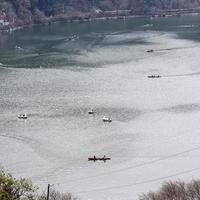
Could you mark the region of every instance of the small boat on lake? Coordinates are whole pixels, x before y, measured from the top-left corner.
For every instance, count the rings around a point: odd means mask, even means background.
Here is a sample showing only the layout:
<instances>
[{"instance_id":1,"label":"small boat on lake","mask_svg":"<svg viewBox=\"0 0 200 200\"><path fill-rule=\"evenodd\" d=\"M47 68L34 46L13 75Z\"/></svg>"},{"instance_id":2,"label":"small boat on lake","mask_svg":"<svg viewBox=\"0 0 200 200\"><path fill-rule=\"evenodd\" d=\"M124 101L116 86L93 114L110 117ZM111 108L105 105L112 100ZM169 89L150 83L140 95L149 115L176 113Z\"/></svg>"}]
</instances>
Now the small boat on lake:
<instances>
[{"instance_id":1,"label":"small boat on lake","mask_svg":"<svg viewBox=\"0 0 200 200\"><path fill-rule=\"evenodd\" d=\"M16 49L23 49L21 47L16 45L15 48Z\"/></svg>"},{"instance_id":2,"label":"small boat on lake","mask_svg":"<svg viewBox=\"0 0 200 200\"><path fill-rule=\"evenodd\" d=\"M94 114L94 110L92 109L88 111L88 114L93 115Z\"/></svg>"},{"instance_id":3,"label":"small boat on lake","mask_svg":"<svg viewBox=\"0 0 200 200\"><path fill-rule=\"evenodd\" d=\"M104 122L110 122L108 123L112 122L112 119L108 117L104 116L102 120Z\"/></svg>"},{"instance_id":4,"label":"small boat on lake","mask_svg":"<svg viewBox=\"0 0 200 200\"><path fill-rule=\"evenodd\" d=\"M161 78L161 76L159 75L150 75L146 77L150 78Z\"/></svg>"},{"instance_id":5,"label":"small boat on lake","mask_svg":"<svg viewBox=\"0 0 200 200\"><path fill-rule=\"evenodd\" d=\"M147 53L151 53L155 51L152 49L146 51Z\"/></svg>"},{"instance_id":6,"label":"small boat on lake","mask_svg":"<svg viewBox=\"0 0 200 200\"><path fill-rule=\"evenodd\" d=\"M26 113L24 114L19 114L18 117L20 119L27 119L27 114Z\"/></svg>"},{"instance_id":7,"label":"small boat on lake","mask_svg":"<svg viewBox=\"0 0 200 200\"><path fill-rule=\"evenodd\" d=\"M105 162L112 159L108 157L107 157L104 155L103 157L99 157L93 156L95 157L90 157L89 156L88 161L94 161L92 162L101 161Z\"/></svg>"}]
</instances>

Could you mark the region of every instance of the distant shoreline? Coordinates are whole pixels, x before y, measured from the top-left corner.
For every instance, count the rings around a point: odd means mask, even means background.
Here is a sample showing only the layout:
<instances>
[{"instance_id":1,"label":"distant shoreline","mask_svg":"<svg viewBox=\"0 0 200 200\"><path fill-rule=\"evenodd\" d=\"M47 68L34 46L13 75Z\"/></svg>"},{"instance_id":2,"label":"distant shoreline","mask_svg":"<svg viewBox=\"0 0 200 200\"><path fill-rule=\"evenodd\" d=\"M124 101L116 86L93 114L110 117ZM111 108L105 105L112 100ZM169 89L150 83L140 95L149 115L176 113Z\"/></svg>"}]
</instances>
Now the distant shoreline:
<instances>
[{"instance_id":1,"label":"distant shoreline","mask_svg":"<svg viewBox=\"0 0 200 200\"><path fill-rule=\"evenodd\" d=\"M189 14L200 14L200 7L196 8L190 9L180 9L166 10L162 10L155 12L150 12L146 14L137 14L119 15L114 15L114 13L116 14L116 11L109 11L111 15L109 16L104 15L102 16L77 16L73 17L65 16L59 16L44 18L44 19L37 22L36 20L33 24L13 27L4 27L4 29L0 30L1 33L7 33L19 30L26 28L30 28L34 26L49 25L62 22L69 23L84 23L96 21L103 21L129 19L142 18L163 18L171 16L183 16Z\"/></svg>"}]
</instances>

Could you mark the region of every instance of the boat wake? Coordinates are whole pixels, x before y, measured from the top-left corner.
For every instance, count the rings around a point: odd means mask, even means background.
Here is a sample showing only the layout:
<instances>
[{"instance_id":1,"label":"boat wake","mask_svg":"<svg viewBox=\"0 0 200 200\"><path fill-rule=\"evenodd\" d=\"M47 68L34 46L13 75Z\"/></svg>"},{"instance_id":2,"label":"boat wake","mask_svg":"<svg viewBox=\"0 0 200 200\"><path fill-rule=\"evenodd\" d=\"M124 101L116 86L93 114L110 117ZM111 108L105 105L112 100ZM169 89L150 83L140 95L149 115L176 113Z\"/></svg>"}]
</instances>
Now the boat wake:
<instances>
[{"instance_id":1,"label":"boat wake","mask_svg":"<svg viewBox=\"0 0 200 200\"><path fill-rule=\"evenodd\" d=\"M0 67L2 68L6 68L13 67L16 65L11 65L0 63Z\"/></svg>"},{"instance_id":2,"label":"boat wake","mask_svg":"<svg viewBox=\"0 0 200 200\"><path fill-rule=\"evenodd\" d=\"M190 73L180 74L166 75L161 76L166 78L170 77L180 77L193 76L199 76L200 74L200 72L193 72L195 73Z\"/></svg>"},{"instance_id":3,"label":"boat wake","mask_svg":"<svg viewBox=\"0 0 200 200\"><path fill-rule=\"evenodd\" d=\"M34 68L40 68L41 70L42 66L37 65L39 66L35 67L26 65L11 65L0 63L0 68L5 69L19 69L24 68L22 69L27 68L27 69Z\"/></svg>"},{"instance_id":4,"label":"boat wake","mask_svg":"<svg viewBox=\"0 0 200 200\"><path fill-rule=\"evenodd\" d=\"M176 50L187 49L199 47L199 45L193 45L191 46L176 47L169 48L157 49L153 51L169 51Z\"/></svg>"}]
</instances>

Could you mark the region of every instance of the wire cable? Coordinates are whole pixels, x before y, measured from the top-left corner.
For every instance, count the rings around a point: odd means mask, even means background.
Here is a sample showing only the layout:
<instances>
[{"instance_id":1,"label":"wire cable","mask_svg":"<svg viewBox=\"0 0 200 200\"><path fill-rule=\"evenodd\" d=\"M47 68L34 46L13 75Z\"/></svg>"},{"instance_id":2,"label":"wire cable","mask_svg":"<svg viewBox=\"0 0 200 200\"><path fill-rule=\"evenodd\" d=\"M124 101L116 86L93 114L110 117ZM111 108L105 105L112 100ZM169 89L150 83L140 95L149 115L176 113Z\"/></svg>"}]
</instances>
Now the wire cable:
<instances>
[{"instance_id":1,"label":"wire cable","mask_svg":"<svg viewBox=\"0 0 200 200\"><path fill-rule=\"evenodd\" d=\"M113 170L108 172L102 173L97 174L97 175L85 177L86 178L82 178L71 180L72 182L88 180L88 179L100 177L105 176L112 174L121 172L129 170L138 168L152 164L162 161L167 160L171 158L179 156L183 154L189 153L200 149L200 146L190 149L174 154L164 157L156 159L152 161L146 162L144 163L131 166L122 168L117 170ZM62 183L56 183L60 185L66 184L64 182Z\"/></svg>"},{"instance_id":2,"label":"wire cable","mask_svg":"<svg viewBox=\"0 0 200 200\"><path fill-rule=\"evenodd\" d=\"M148 184L146 183L151 183L166 179L174 177L181 175L187 174L192 172L200 170L200 166L199 168L193 168L193 169L180 172L170 175L157 178L153 179L150 179L145 181L137 182L130 184L115 186L111 187L99 188L92 190L88 190L76 192L78 194L84 193L95 192L99 192L109 190L122 188L135 186L139 185Z\"/></svg>"}]
</instances>

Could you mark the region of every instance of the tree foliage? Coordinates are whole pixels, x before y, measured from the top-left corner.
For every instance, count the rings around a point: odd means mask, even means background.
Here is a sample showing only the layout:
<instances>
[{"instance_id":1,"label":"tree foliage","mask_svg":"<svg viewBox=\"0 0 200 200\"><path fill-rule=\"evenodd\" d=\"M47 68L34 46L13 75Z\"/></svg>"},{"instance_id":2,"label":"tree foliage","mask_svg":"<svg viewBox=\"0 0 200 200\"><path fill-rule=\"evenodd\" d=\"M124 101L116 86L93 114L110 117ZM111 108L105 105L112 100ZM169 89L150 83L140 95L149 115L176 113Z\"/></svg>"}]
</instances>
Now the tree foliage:
<instances>
[{"instance_id":1,"label":"tree foliage","mask_svg":"<svg viewBox=\"0 0 200 200\"><path fill-rule=\"evenodd\" d=\"M74 197L72 194L68 193L63 193L59 192L54 189L50 191L50 200L79 200L78 197Z\"/></svg>"},{"instance_id":2,"label":"tree foliage","mask_svg":"<svg viewBox=\"0 0 200 200\"><path fill-rule=\"evenodd\" d=\"M192 8L200 7L200 0L0 0L0 14L3 9L7 17L7 21L10 21L14 26L25 25L30 25L33 23L39 23L43 22L48 21L47 18L51 16L60 17L67 17L69 18L87 16L91 16L95 13L94 11L95 9L99 10L99 8L102 12L106 11L119 10L131 10L133 14L144 14L150 11L158 9L164 10L167 9Z\"/></svg>"},{"instance_id":3,"label":"tree foliage","mask_svg":"<svg viewBox=\"0 0 200 200\"><path fill-rule=\"evenodd\" d=\"M179 181L173 182L165 182L162 186L160 190L156 192L150 192L146 194L141 195L139 199L140 200L199 200L200 198L200 180L194 180L187 184L183 182Z\"/></svg>"},{"instance_id":4,"label":"tree foliage","mask_svg":"<svg viewBox=\"0 0 200 200\"><path fill-rule=\"evenodd\" d=\"M23 178L18 179L14 178L11 174L7 173L6 173L2 170L0 170L0 200L47 200L47 197L45 193L39 195L35 192L39 189L37 187L33 186L32 182L30 180ZM49 200L78 200L78 198L69 193L62 193L54 189L50 189L50 191Z\"/></svg>"},{"instance_id":5,"label":"tree foliage","mask_svg":"<svg viewBox=\"0 0 200 200\"><path fill-rule=\"evenodd\" d=\"M20 179L13 178L13 176L12 175L1 170L0 173L0 199L3 200L21 200L19 199L28 200L34 200L34 196L37 189L38 188L34 187L31 181L27 179L22 178Z\"/></svg>"}]
</instances>

